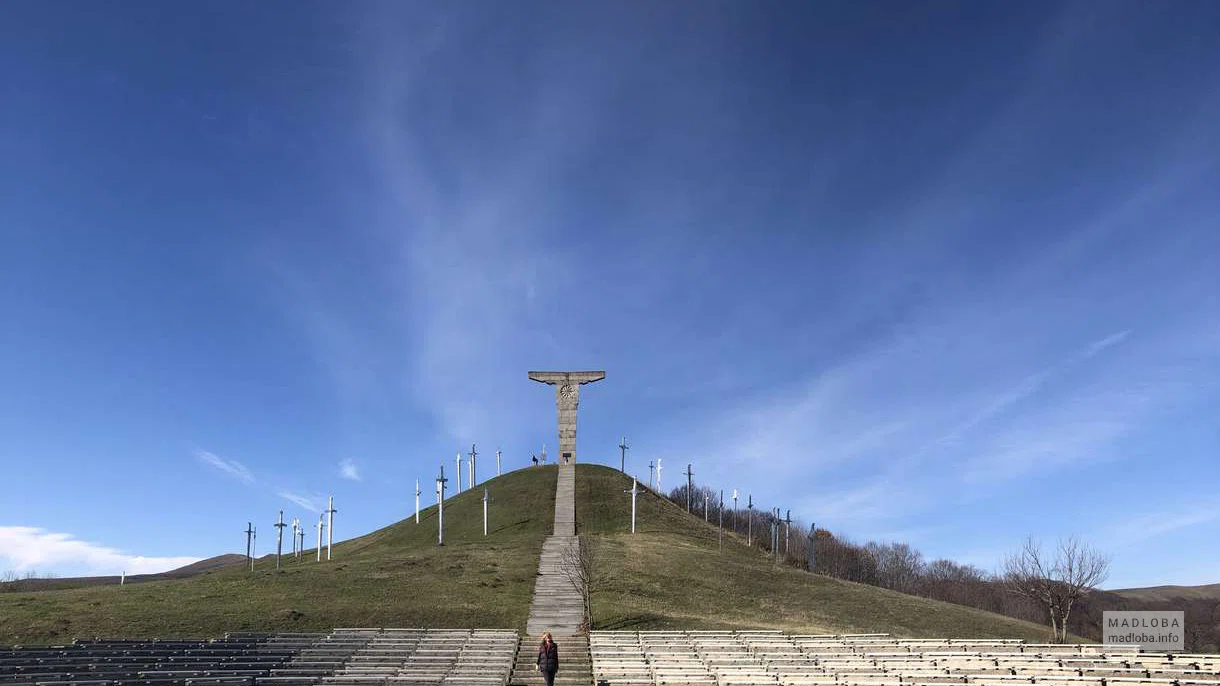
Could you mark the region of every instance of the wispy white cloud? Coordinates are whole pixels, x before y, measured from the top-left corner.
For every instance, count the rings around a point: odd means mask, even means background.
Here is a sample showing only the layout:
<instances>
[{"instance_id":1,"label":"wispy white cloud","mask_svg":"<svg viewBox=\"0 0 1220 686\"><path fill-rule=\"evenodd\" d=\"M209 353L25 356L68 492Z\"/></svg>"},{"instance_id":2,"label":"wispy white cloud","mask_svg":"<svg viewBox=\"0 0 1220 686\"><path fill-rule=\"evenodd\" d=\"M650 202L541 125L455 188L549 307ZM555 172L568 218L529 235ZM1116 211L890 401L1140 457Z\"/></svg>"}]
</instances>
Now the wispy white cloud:
<instances>
[{"instance_id":1,"label":"wispy white cloud","mask_svg":"<svg viewBox=\"0 0 1220 686\"><path fill-rule=\"evenodd\" d=\"M358 466L353 459L348 458L341 461L339 465L339 473L342 478L355 481L360 481L362 477Z\"/></svg>"},{"instance_id":2,"label":"wispy white cloud","mask_svg":"<svg viewBox=\"0 0 1220 686\"><path fill-rule=\"evenodd\" d=\"M238 461L225 459L208 451L198 449L193 452L196 459L247 484L253 483L255 479L254 475L245 465Z\"/></svg>"},{"instance_id":3,"label":"wispy white cloud","mask_svg":"<svg viewBox=\"0 0 1220 686\"><path fill-rule=\"evenodd\" d=\"M1091 358L1101 352L1122 342L1131 334L1131 330L1127 329L1113 334L1095 342L1090 345L1083 355L1085 359Z\"/></svg>"},{"instance_id":4,"label":"wispy white cloud","mask_svg":"<svg viewBox=\"0 0 1220 686\"><path fill-rule=\"evenodd\" d=\"M1178 531L1215 523L1220 520L1220 502L1212 501L1197 501L1190 503L1179 503L1170 508L1136 514L1114 524L1099 534L1108 549L1125 548Z\"/></svg>"},{"instance_id":5,"label":"wispy white cloud","mask_svg":"<svg viewBox=\"0 0 1220 686\"><path fill-rule=\"evenodd\" d=\"M855 530L863 526L870 526L890 520L912 507L913 499L919 496L919 492L911 488L911 483L887 478L880 478L842 490L829 490L806 498L798 503L798 512L816 522L834 521L836 528L848 527Z\"/></svg>"},{"instance_id":6,"label":"wispy white cloud","mask_svg":"<svg viewBox=\"0 0 1220 686\"><path fill-rule=\"evenodd\" d=\"M0 570L18 572L36 572L63 568L80 569L82 574L91 575L141 574L163 572L199 561L200 557L153 557L129 554L107 546L80 540L71 534L51 532L41 528L17 526L0 526Z\"/></svg>"},{"instance_id":7,"label":"wispy white cloud","mask_svg":"<svg viewBox=\"0 0 1220 686\"><path fill-rule=\"evenodd\" d=\"M1027 281L1046 277L1034 269L995 292L969 293L914 316L897 335L822 370L805 381L782 384L725 407L723 414L684 433L701 436L692 446L689 439L665 447L664 455L701 454L712 461L711 479L730 479L755 491L802 503L801 515L834 519L839 525L876 527L919 511L976 498L1014 480L1118 457L1117 441L1151 422L1158 410L1192 389L1147 371L1157 366L1133 365L1170 338L1190 337L1197 328L1189 315L1131 349L1134 327L1116 328L1110 333L1067 348L1068 332L1045 329L1048 316L1063 317L1062 297L1052 289L1032 289ZM1007 308L993 300L1010 298L1009 289L1022 297L1021 307ZM808 497L787 484L798 484L818 496ZM1034 369L1008 381L1021 366Z\"/></svg>"},{"instance_id":8,"label":"wispy white cloud","mask_svg":"<svg viewBox=\"0 0 1220 686\"><path fill-rule=\"evenodd\" d=\"M319 494L304 494L288 491L278 491L278 496L291 502L308 511L318 513L322 511L326 496Z\"/></svg>"}]
</instances>

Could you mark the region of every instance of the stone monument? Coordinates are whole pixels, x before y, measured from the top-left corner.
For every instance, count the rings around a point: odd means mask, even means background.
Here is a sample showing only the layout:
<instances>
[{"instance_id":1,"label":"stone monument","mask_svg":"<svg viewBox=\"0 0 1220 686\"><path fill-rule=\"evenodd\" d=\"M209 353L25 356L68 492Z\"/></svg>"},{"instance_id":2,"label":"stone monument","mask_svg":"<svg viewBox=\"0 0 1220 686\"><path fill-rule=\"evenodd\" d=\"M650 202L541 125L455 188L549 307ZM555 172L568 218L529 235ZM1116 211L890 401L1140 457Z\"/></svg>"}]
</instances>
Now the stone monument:
<instances>
[{"instance_id":1,"label":"stone monument","mask_svg":"<svg viewBox=\"0 0 1220 686\"><path fill-rule=\"evenodd\" d=\"M531 371L528 375L529 379L550 385L556 386L556 395L559 447L559 464L570 464L576 462L576 417L579 400L579 386L602 380L606 375L604 371L547 372Z\"/></svg>"}]
</instances>

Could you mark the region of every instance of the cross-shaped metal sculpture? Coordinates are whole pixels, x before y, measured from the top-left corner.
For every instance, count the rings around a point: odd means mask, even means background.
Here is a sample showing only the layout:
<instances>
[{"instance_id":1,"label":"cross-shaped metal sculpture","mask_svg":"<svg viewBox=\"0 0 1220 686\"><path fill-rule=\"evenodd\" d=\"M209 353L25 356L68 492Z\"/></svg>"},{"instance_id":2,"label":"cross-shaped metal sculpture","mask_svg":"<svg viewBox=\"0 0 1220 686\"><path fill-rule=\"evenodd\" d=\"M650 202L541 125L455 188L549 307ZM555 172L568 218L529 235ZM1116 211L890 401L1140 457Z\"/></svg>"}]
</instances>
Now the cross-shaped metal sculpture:
<instances>
[{"instance_id":1,"label":"cross-shaped metal sculpture","mask_svg":"<svg viewBox=\"0 0 1220 686\"><path fill-rule=\"evenodd\" d=\"M817 540L816 533L816 525L812 524L808 535L807 554L807 563L809 572L815 572L816 568L816 544Z\"/></svg>"},{"instance_id":2,"label":"cross-shaped metal sculpture","mask_svg":"<svg viewBox=\"0 0 1220 686\"><path fill-rule=\"evenodd\" d=\"M490 500L488 491L485 487L482 500L483 504L483 532L484 536L488 536L488 504Z\"/></svg>"},{"instance_id":3,"label":"cross-shaped metal sculpture","mask_svg":"<svg viewBox=\"0 0 1220 686\"><path fill-rule=\"evenodd\" d=\"M274 525L277 529L277 546L276 569L280 569L282 549L282 538L283 528L288 525L283 522L283 511L280 509L278 523Z\"/></svg>"},{"instance_id":4,"label":"cross-shaped metal sculpture","mask_svg":"<svg viewBox=\"0 0 1220 686\"><path fill-rule=\"evenodd\" d=\"M445 486L448 480L444 475L443 468L441 464L439 475L436 480L436 485L438 508L438 546L443 546L443 509Z\"/></svg>"},{"instance_id":5,"label":"cross-shaped metal sculpture","mask_svg":"<svg viewBox=\"0 0 1220 686\"><path fill-rule=\"evenodd\" d=\"M636 531L636 515L637 509L636 504L639 491L638 486L638 481L633 477L632 489L624 492L631 495L632 510L631 511L631 532L633 535Z\"/></svg>"},{"instance_id":6,"label":"cross-shaped metal sculpture","mask_svg":"<svg viewBox=\"0 0 1220 686\"><path fill-rule=\"evenodd\" d=\"M687 508L688 515L691 511L691 502L693 483L692 479L693 475L692 465L688 462L688 468L686 474L688 478L688 486L686 494Z\"/></svg>"},{"instance_id":7,"label":"cross-shaped metal sculpture","mask_svg":"<svg viewBox=\"0 0 1220 686\"><path fill-rule=\"evenodd\" d=\"M753 508L752 499L752 494L748 494L748 545L752 547L752 512Z\"/></svg>"},{"instance_id":8,"label":"cross-shaped metal sculpture","mask_svg":"<svg viewBox=\"0 0 1220 686\"><path fill-rule=\"evenodd\" d=\"M784 555L787 556L789 552L790 542L790 530L792 522L790 508L786 512L784 538L785 536L784 547Z\"/></svg>"},{"instance_id":9,"label":"cross-shaped metal sculpture","mask_svg":"<svg viewBox=\"0 0 1220 686\"><path fill-rule=\"evenodd\" d=\"M248 522L248 526L245 532L247 536L247 563L250 568L253 569L252 547L252 536L254 532L252 522Z\"/></svg>"}]
</instances>

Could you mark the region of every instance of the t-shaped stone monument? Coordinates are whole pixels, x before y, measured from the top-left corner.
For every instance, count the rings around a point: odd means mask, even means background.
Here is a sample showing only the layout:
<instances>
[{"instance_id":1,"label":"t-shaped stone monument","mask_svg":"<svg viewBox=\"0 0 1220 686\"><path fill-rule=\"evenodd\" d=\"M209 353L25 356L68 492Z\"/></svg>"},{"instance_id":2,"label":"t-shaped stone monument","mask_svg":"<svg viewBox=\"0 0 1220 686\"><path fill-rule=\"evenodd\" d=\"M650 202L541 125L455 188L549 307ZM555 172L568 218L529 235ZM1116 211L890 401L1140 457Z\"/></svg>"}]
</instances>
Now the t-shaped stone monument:
<instances>
[{"instance_id":1,"label":"t-shaped stone monument","mask_svg":"<svg viewBox=\"0 0 1220 686\"><path fill-rule=\"evenodd\" d=\"M547 372L531 371L528 375L531 380L556 386L556 394L560 464L574 463L576 459L576 417L579 400L579 386L605 379L606 373L602 371Z\"/></svg>"}]
</instances>

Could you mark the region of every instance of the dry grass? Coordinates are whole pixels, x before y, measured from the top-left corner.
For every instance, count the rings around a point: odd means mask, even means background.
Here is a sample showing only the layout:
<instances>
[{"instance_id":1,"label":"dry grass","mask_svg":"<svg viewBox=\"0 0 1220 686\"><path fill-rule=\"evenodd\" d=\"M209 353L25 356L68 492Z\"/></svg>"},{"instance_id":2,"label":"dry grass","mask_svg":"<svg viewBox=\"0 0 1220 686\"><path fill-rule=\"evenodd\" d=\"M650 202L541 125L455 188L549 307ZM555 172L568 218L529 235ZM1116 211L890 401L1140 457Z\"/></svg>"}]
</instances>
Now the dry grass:
<instances>
[{"instance_id":1,"label":"dry grass","mask_svg":"<svg viewBox=\"0 0 1220 686\"><path fill-rule=\"evenodd\" d=\"M308 550L302 562L289 562L277 573L273 557L260 558L253 573L239 567L209 572L188 579L50 591L0 594L0 643L62 643L76 637L212 637L231 631L326 631L339 626L484 627L525 628L542 541L551 532L556 469L542 467L509 473L485 484L492 490L489 538L482 538L482 489L466 492L445 501L446 546L436 547L436 506L425 509L417 526L413 517L360 538L336 544L333 561L316 563Z\"/></svg>"},{"instance_id":2,"label":"dry grass","mask_svg":"<svg viewBox=\"0 0 1220 686\"><path fill-rule=\"evenodd\" d=\"M630 478L603 466L581 465L577 471L578 523L600 548L601 580L592 599L597 629L709 629L752 628L824 633L884 632L911 637L1023 638L1042 642L1049 636L1048 628L974 609L824 577L774 563L734 535L725 532L723 549L719 544L717 528L650 492L639 496L636 535L630 535L630 496L618 494L630 487Z\"/></svg>"},{"instance_id":3,"label":"dry grass","mask_svg":"<svg viewBox=\"0 0 1220 686\"><path fill-rule=\"evenodd\" d=\"M218 636L230 631L325 631L341 626L488 627L525 629L542 542L552 529L556 468L552 466L517 470L486 483L492 492L491 537L482 537L481 487L446 501L446 546L436 547L436 508L428 507L419 526L410 519L336 546L334 562L314 563L310 554L277 572L272 558L263 557L252 574L240 567L210 571L188 579L50 591L0 594L0 643L61 643L76 637L151 638ZM601 582L591 598L598 628L769 628L817 632L887 632L905 636L1046 639L1047 629L985 612L822 577L777 565L727 532L722 551L715 528L650 492L640 496L638 535L629 535L630 479L610 468L579 464L577 472L577 527L600 547Z\"/></svg>"}]
</instances>

